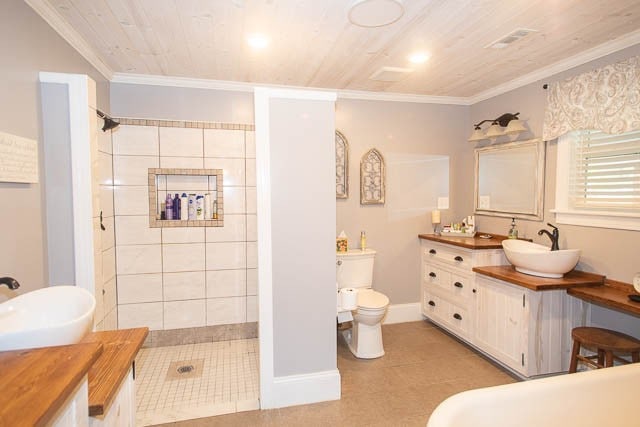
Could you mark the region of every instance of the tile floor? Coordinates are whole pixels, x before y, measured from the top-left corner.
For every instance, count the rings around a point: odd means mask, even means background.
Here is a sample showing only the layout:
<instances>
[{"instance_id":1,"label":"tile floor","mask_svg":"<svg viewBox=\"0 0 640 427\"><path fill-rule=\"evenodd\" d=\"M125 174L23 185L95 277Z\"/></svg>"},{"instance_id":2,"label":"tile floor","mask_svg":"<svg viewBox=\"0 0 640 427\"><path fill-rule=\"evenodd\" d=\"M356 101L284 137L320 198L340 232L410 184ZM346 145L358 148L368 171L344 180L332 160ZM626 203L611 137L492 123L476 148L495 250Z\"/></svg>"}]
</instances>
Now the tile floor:
<instances>
[{"instance_id":1,"label":"tile floor","mask_svg":"<svg viewBox=\"0 0 640 427\"><path fill-rule=\"evenodd\" d=\"M238 412L259 409L258 339L245 339L142 349L136 360L136 401L137 405L136 424L142 426ZM187 366L183 373L177 373L178 368Z\"/></svg>"},{"instance_id":2,"label":"tile floor","mask_svg":"<svg viewBox=\"0 0 640 427\"><path fill-rule=\"evenodd\" d=\"M515 382L513 377L446 333L426 321L387 325L383 326L383 337L386 353L384 357L372 360L358 360L350 352L342 340L338 340L338 367L341 373L342 389L342 400L270 410L244 412L169 424L164 427L247 426L415 426L424 427L433 409L446 398L459 392L471 389Z\"/></svg>"}]
</instances>

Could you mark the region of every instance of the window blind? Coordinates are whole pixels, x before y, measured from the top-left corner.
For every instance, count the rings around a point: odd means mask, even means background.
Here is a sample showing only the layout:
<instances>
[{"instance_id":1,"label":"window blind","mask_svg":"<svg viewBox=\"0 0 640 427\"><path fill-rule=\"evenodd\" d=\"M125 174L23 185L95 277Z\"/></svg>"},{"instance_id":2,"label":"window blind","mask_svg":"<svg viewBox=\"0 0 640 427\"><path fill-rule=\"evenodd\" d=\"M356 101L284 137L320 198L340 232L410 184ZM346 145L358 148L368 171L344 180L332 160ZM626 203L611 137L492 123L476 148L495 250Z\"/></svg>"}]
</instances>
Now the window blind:
<instances>
[{"instance_id":1,"label":"window blind","mask_svg":"<svg viewBox=\"0 0 640 427\"><path fill-rule=\"evenodd\" d=\"M578 209L588 209L614 211L640 214L640 130L617 135L608 134L598 131L578 131L573 142L571 156L571 168L569 176L569 202L572 207Z\"/></svg>"}]
</instances>

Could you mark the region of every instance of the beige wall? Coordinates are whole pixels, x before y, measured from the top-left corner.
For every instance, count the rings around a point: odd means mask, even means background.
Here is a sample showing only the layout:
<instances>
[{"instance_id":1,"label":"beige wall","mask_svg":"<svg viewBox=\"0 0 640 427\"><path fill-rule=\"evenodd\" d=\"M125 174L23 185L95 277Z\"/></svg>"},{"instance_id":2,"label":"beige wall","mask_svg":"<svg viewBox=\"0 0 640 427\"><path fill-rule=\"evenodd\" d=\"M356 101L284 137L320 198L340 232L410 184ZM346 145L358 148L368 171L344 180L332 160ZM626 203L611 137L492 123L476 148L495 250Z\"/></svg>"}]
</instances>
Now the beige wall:
<instances>
[{"instance_id":1,"label":"beige wall","mask_svg":"<svg viewBox=\"0 0 640 427\"><path fill-rule=\"evenodd\" d=\"M418 233L431 232L430 211L436 206L418 202L413 206L404 206L404 214L398 214L393 202L395 196L412 191L419 182L405 182L401 179L387 184L387 203L383 205L360 206L359 167L361 156L371 148L377 148L389 163L395 159L425 160L425 167L429 169L428 159L438 155L450 157L449 182L451 189L458 188L463 190L450 192L450 209L442 212L442 221L450 221L454 211L466 215L472 212L461 207L472 194L473 182L467 183L472 170L460 170L451 166L462 162L468 148L467 136L468 110L467 106L348 100L338 99L336 111L336 128L344 134L349 144L349 198L337 200L336 236L342 229L348 234L350 247L359 247L360 230L367 232L368 246L378 251L375 261L373 287L389 296L391 304L411 303L419 301L419 286L420 262ZM403 166L395 164L397 172ZM465 185L472 187L468 191L464 189Z\"/></svg>"},{"instance_id":2,"label":"beige wall","mask_svg":"<svg viewBox=\"0 0 640 427\"><path fill-rule=\"evenodd\" d=\"M0 18L0 51L3 55L0 64L0 131L6 132L41 141L41 114L38 84L38 71L46 71L89 74L98 84L98 105L105 106L109 105L108 82L72 48L22 0L3 0ZM3 202L3 207L0 211L0 231L3 243L0 247L0 275L14 276L22 285L21 292L37 289L47 283L46 274L44 240L44 187L41 158L40 163L41 175L40 184L22 184L0 183L0 198ZM8 291L3 286L0 290L0 300L6 298ZM44 153L40 146L40 157Z\"/></svg>"},{"instance_id":3,"label":"beige wall","mask_svg":"<svg viewBox=\"0 0 640 427\"><path fill-rule=\"evenodd\" d=\"M253 93L203 89L117 83L112 83L110 87L111 95L111 109L114 116L121 117L212 122L229 123L253 123Z\"/></svg>"},{"instance_id":4,"label":"beige wall","mask_svg":"<svg viewBox=\"0 0 640 427\"><path fill-rule=\"evenodd\" d=\"M560 248L582 248L582 254L578 269L600 273L612 279L628 282L632 281L633 274L640 271L640 232L565 225L560 225ZM472 124L487 118L494 118L506 112L519 112L531 131L520 138L541 137L546 103L546 92L541 85L640 54L640 44L544 80L526 86L499 96L471 106L471 115L464 138L471 134ZM548 239L537 235L538 229L546 228L546 222L555 223L555 216L550 211L555 205L555 179L557 148L557 140L547 142L547 152L545 181L545 212L543 221L517 220L520 236L530 238L539 243L548 244ZM593 311L593 323L640 335L640 319L594 306ZM479 216L477 222L480 230L492 233L506 234L509 228L510 219ZM467 144L466 152L457 166L458 170L473 170L473 144ZM463 188L462 193L473 187L473 175L461 175L463 180L459 183ZM473 209L473 198L472 194L465 199L464 209Z\"/></svg>"}]
</instances>

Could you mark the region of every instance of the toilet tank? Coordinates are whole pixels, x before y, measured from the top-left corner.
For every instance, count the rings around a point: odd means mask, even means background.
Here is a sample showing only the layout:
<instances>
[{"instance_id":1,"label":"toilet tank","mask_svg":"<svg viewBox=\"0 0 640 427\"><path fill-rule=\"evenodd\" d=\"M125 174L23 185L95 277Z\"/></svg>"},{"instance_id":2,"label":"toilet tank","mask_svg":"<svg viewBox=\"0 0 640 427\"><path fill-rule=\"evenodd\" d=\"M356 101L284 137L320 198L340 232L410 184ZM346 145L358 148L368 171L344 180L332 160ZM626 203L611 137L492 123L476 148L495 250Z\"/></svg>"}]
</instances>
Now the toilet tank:
<instances>
[{"instance_id":1,"label":"toilet tank","mask_svg":"<svg viewBox=\"0 0 640 427\"><path fill-rule=\"evenodd\" d=\"M359 249L353 249L346 252L336 253L336 272L338 287L341 288L347 287L356 288L370 288L372 285L373 268L376 251L371 249L367 249L363 251Z\"/></svg>"}]
</instances>

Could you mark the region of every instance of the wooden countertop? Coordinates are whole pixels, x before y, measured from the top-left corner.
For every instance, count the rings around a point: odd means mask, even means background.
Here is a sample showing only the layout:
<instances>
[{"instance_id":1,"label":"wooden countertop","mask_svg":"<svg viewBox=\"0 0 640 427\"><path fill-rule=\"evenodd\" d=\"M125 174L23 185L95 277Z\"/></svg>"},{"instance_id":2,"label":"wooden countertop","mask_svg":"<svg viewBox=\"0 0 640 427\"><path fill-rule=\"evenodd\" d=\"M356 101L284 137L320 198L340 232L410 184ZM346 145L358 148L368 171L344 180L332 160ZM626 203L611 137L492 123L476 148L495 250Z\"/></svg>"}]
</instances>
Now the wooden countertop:
<instances>
[{"instance_id":1,"label":"wooden countertop","mask_svg":"<svg viewBox=\"0 0 640 427\"><path fill-rule=\"evenodd\" d=\"M535 291L539 291L559 289L566 289L575 287L596 286L601 286L604 282L604 276L592 273L583 272L578 270L573 270L565 275L561 278L546 278L529 275L523 273L517 272L513 266L509 265L497 266L474 267L472 271L488 276L530 289Z\"/></svg>"},{"instance_id":2,"label":"wooden countertop","mask_svg":"<svg viewBox=\"0 0 640 427\"><path fill-rule=\"evenodd\" d=\"M444 233L442 235L426 234L419 234L418 238L448 244L470 249L502 249L502 241L508 238L505 236L498 235L480 232L478 232L475 237L448 236ZM493 236L489 239L484 239L477 236L488 234Z\"/></svg>"},{"instance_id":3,"label":"wooden countertop","mask_svg":"<svg viewBox=\"0 0 640 427\"><path fill-rule=\"evenodd\" d=\"M116 395L118 388L125 377L143 343L148 334L148 328L139 328L97 332L89 334L83 339L82 343L99 343L104 347L104 351L88 372L89 386L89 416L96 416L105 414L108 410Z\"/></svg>"},{"instance_id":4,"label":"wooden countertop","mask_svg":"<svg viewBox=\"0 0 640 427\"><path fill-rule=\"evenodd\" d=\"M568 294L586 301L604 306L608 308L619 310L636 316L640 316L640 303L629 300L627 295L634 294L638 295L631 284L606 279L603 286L591 287L575 287L567 290Z\"/></svg>"},{"instance_id":5,"label":"wooden countertop","mask_svg":"<svg viewBox=\"0 0 640 427\"><path fill-rule=\"evenodd\" d=\"M70 396L104 349L101 343L90 343L41 348L0 352L0 388L3 400L0 406L0 426L38 426L47 424Z\"/></svg>"}]
</instances>

